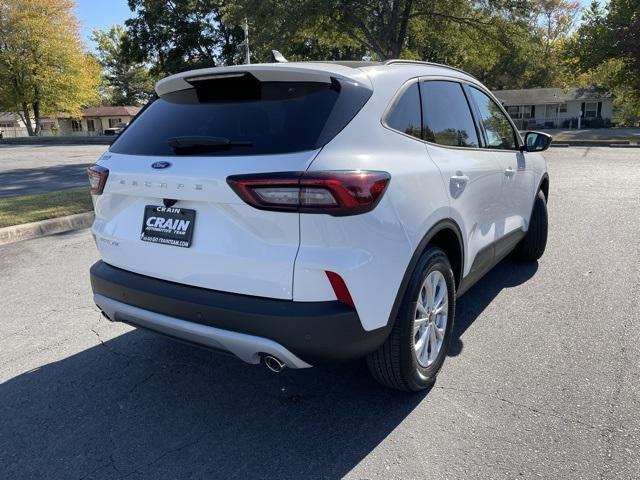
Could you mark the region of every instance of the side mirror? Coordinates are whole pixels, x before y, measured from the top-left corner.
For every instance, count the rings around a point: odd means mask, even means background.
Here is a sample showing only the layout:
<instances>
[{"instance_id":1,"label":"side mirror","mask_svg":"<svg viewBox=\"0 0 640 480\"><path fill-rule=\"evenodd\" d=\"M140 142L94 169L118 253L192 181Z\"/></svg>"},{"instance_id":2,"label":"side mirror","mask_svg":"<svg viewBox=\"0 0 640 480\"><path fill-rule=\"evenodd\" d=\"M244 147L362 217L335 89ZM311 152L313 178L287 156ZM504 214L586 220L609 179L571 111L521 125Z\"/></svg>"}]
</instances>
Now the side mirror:
<instances>
[{"instance_id":1,"label":"side mirror","mask_svg":"<svg viewBox=\"0 0 640 480\"><path fill-rule=\"evenodd\" d=\"M530 131L525 134L524 144L521 148L521 150L529 152L540 152L548 149L552 141L552 136L548 134L540 132Z\"/></svg>"}]
</instances>

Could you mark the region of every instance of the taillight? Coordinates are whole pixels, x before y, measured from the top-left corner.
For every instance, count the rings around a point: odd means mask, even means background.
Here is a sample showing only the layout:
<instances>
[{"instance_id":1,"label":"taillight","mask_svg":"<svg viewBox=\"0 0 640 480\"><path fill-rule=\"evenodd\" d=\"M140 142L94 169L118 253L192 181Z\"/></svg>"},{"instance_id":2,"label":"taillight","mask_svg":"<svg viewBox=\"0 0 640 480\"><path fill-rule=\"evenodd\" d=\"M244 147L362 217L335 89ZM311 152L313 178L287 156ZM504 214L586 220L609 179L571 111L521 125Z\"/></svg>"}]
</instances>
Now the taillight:
<instances>
[{"instance_id":1,"label":"taillight","mask_svg":"<svg viewBox=\"0 0 640 480\"><path fill-rule=\"evenodd\" d=\"M89 167L87 171L89 179L90 187L90 194L100 195L103 191L106 184L107 178L109 173L108 169L97 164L94 164Z\"/></svg>"},{"instance_id":2,"label":"taillight","mask_svg":"<svg viewBox=\"0 0 640 480\"><path fill-rule=\"evenodd\" d=\"M338 216L354 215L367 212L373 209L381 199L390 179L390 175L386 172L372 171L327 171L325 172L297 172L239 175L230 176L226 179L230 186L245 202L259 209L279 211L293 211L303 213L322 213Z\"/></svg>"}]
</instances>

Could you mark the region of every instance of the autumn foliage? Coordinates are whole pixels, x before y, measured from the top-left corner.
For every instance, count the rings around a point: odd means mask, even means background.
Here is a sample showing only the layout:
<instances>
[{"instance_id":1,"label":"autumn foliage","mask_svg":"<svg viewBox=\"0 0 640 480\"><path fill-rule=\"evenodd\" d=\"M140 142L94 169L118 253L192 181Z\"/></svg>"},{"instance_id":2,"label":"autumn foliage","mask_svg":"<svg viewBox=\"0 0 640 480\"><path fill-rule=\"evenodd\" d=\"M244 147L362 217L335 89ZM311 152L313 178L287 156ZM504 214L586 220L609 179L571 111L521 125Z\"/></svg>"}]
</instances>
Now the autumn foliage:
<instances>
[{"instance_id":1,"label":"autumn foliage","mask_svg":"<svg viewBox=\"0 0 640 480\"><path fill-rule=\"evenodd\" d=\"M73 12L74 4L73 0L0 0L0 111L17 112L25 122L30 135L39 134L41 117L62 114L73 116L79 115L81 108L96 100L101 68L95 58L86 52L80 39L79 28Z\"/></svg>"}]
</instances>

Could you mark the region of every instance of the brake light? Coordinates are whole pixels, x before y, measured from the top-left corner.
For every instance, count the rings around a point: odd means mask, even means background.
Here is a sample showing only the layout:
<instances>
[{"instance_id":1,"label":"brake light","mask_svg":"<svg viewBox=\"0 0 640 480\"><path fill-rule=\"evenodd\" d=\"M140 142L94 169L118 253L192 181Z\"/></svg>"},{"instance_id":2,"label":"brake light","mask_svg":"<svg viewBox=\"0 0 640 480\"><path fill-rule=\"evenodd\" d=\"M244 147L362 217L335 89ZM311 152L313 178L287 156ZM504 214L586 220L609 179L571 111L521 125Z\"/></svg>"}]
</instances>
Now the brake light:
<instances>
[{"instance_id":1,"label":"brake light","mask_svg":"<svg viewBox=\"0 0 640 480\"><path fill-rule=\"evenodd\" d=\"M344 281L341 276L334 272L326 271L326 274L333 289L336 296L337 300L355 309L355 306L349 291Z\"/></svg>"},{"instance_id":2,"label":"brake light","mask_svg":"<svg viewBox=\"0 0 640 480\"><path fill-rule=\"evenodd\" d=\"M90 193L93 194L98 195L102 194L108 177L109 171L108 169L97 164L94 164L89 167L87 171L89 179L90 187Z\"/></svg>"},{"instance_id":3,"label":"brake light","mask_svg":"<svg viewBox=\"0 0 640 480\"><path fill-rule=\"evenodd\" d=\"M324 172L297 172L239 175L229 176L227 181L231 188L247 203L259 209L278 211L293 211L303 213L322 213L338 216L354 215L370 211L379 203L391 177L387 172L371 171L328 171Z\"/></svg>"}]
</instances>

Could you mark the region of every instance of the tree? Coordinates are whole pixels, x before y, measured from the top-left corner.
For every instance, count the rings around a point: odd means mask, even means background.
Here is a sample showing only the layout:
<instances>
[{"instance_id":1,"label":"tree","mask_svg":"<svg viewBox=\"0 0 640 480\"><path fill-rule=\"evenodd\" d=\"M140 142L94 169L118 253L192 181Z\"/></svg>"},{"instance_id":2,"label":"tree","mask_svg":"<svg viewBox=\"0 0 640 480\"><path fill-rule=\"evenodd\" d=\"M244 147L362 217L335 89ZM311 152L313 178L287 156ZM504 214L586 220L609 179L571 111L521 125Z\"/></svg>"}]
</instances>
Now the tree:
<instances>
[{"instance_id":1,"label":"tree","mask_svg":"<svg viewBox=\"0 0 640 480\"><path fill-rule=\"evenodd\" d=\"M605 7L601 7L597 1L593 1L590 7L585 11L582 23L567 48L567 56L570 60L570 65L574 72L579 73L602 86L610 89L615 94L615 103L623 113L619 118L620 123L635 124L640 117L640 0L611 0Z\"/></svg>"},{"instance_id":2,"label":"tree","mask_svg":"<svg viewBox=\"0 0 640 480\"><path fill-rule=\"evenodd\" d=\"M91 39L97 43L97 56L103 70L104 87L102 93L103 101L112 105L141 105L148 101L153 92L154 82L149 70L143 63L132 60L125 50L125 45L127 33L122 25L114 25L108 31L94 30Z\"/></svg>"},{"instance_id":3,"label":"tree","mask_svg":"<svg viewBox=\"0 0 640 480\"><path fill-rule=\"evenodd\" d=\"M81 108L96 99L99 76L99 66L95 59L85 52L81 43L76 19L73 14L74 3L70 0L2 0L0 7L0 111L10 111L19 114L26 125L29 135L38 135L41 129L41 116L63 113L78 116Z\"/></svg>"},{"instance_id":4,"label":"tree","mask_svg":"<svg viewBox=\"0 0 640 480\"><path fill-rule=\"evenodd\" d=\"M537 72L537 83L546 86L551 86L559 81L562 64L561 58L563 43L575 25L579 13L581 9L579 1L575 0L536 0L534 7L534 13L538 25L539 33L538 38L541 45L541 50L537 56L539 61Z\"/></svg>"},{"instance_id":5,"label":"tree","mask_svg":"<svg viewBox=\"0 0 640 480\"><path fill-rule=\"evenodd\" d=\"M472 3L464 0L393 0L389 1L339 0L241 0L227 3L224 8L229 18L236 23L245 16L252 20L254 25L269 25L269 28L261 28L254 36L259 44L266 44L267 39L285 51L297 45L303 38L314 38L321 44L338 42L343 49L362 47L375 59L382 60L397 58L406 53L409 33L418 20L423 20L430 27L441 30L446 26L462 26L470 30L486 32L493 29L485 10L474 7Z\"/></svg>"},{"instance_id":6,"label":"tree","mask_svg":"<svg viewBox=\"0 0 640 480\"><path fill-rule=\"evenodd\" d=\"M193 68L244 62L242 25L247 18L250 28L252 61L270 62L272 48L280 51L291 60L384 60L395 58L427 60L463 68L494 88L521 88L559 84L559 62L556 58L575 17L576 0L346 0L128 0L136 16L126 22L129 33L129 50L136 60L150 62L154 73L166 74Z\"/></svg>"},{"instance_id":7,"label":"tree","mask_svg":"<svg viewBox=\"0 0 640 480\"><path fill-rule=\"evenodd\" d=\"M220 2L209 0L129 0L129 6L135 16L125 22L129 34L125 43L125 47L132 61L149 62L153 65L152 70L153 75L164 75L195 68L201 68L235 63L241 56L238 46L243 39L242 28L238 25L227 26L221 20Z\"/></svg>"},{"instance_id":8,"label":"tree","mask_svg":"<svg viewBox=\"0 0 640 480\"><path fill-rule=\"evenodd\" d=\"M246 16L251 26L252 51L258 61L268 61L271 49L278 49L288 58L296 60L315 59L363 59L386 60L390 58L401 58L425 60L447 64L465 69L493 87L512 88L537 86L542 81L538 71L539 58L535 51L542 43L533 2L502 0L489 0L478 2L463 0L237 0L226 2L222 8L225 14L223 19L230 23L240 23Z\"/></svg>"}]
</instances>

